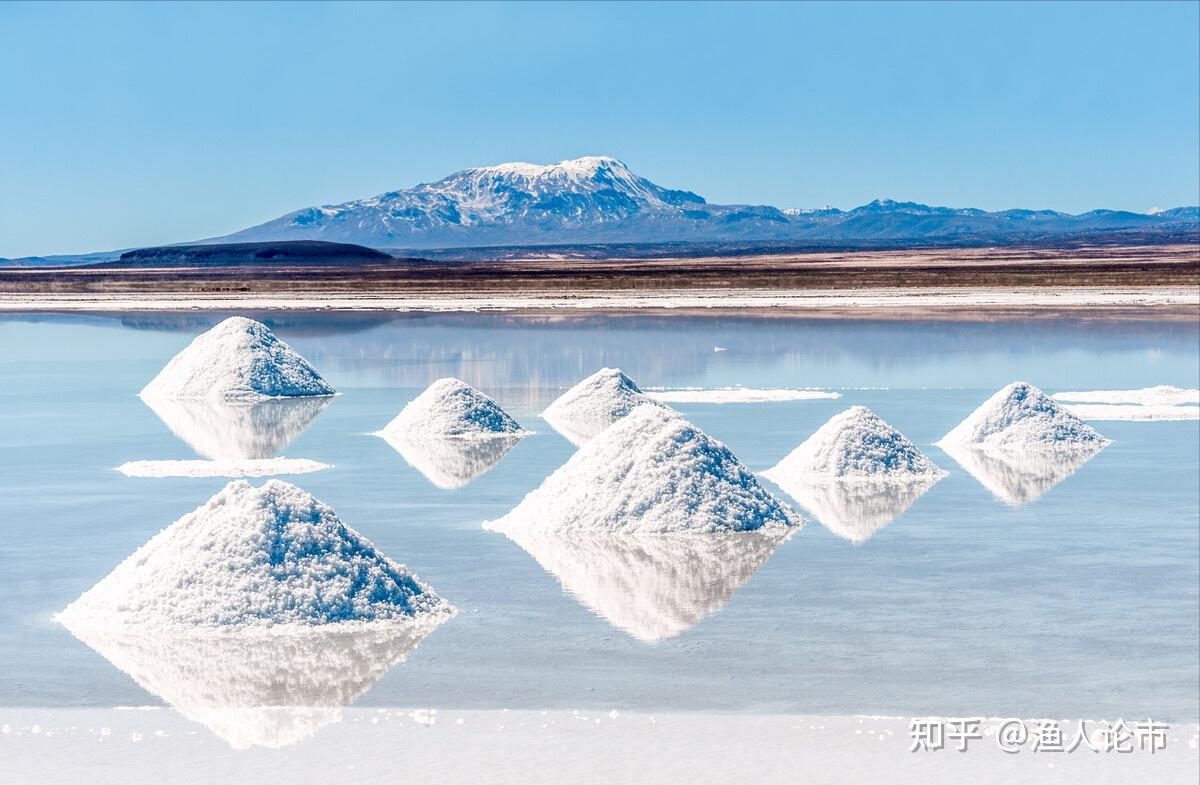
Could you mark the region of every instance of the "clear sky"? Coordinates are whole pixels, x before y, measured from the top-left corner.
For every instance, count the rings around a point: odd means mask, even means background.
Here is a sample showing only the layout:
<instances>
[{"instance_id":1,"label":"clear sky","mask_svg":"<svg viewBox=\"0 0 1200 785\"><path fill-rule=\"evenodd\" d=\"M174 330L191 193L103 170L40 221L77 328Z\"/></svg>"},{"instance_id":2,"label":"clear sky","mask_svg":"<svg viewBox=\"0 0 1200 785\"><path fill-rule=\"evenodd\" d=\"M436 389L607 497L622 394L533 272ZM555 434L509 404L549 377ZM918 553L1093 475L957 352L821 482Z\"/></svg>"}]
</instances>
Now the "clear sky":
<instances>
[{"instance_id":1,"label":"clear sky","mask_svg":"<svg viewBox=\"0 0 1200 785\"><path fill-rule=\"evenodd\" d=\"M515 160L547 162L589 154L612 154L661 185L692 190L715 202L851 207L881 197L990 209L1025 207L1081 211L1098 207L1143 210L1200 203L1200 2L1156 4L631 4L565 5L199 4L0 4L0 256L91 251L194 239L231 232L301 207L363 197L436 179L461 168Z\"/></svg>"}]
</instances>

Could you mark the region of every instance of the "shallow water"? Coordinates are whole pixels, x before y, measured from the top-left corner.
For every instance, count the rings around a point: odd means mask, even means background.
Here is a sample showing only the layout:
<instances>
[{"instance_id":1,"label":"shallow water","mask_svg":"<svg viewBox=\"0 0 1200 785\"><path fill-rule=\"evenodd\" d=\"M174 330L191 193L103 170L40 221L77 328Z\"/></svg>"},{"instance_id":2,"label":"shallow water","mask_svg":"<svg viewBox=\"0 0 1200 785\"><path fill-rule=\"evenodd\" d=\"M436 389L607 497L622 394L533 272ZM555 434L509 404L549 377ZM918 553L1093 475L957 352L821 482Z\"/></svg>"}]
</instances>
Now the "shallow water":
<instances>
[{"instance_id":1,"label":"shallow water","mask_svg":"<svg viewBox=\"0 0 1200 785\"><path fill-rule=\"evenodd\" d=\"M127 461L224 457L262 459L274 454L332 464L334 468L289 478L332 505L342 519L420 575L461 610L358 698L356 706L688 710L1193 719L1200 715L1200 425L1196 422L1103 422L1095 425L1115 443L1079 468L1045 467L1033 478L999 467L975 467L988 486L931 444L1002 384L1021 378L1050 391L1198 385L1200 348L1196 325L1051 321L966 324L586 316L554 320L480 315L397 316L339 315L263 317L343 393L322 410L264 416L274 432L245 434L247 419L230 418L245 438L189 423L188 415L156 414L135 395L169 357L220 315L136 314L123 317L0 317L0 630L0 706L104 706L159 703L157 698L50 618L166 524L199 505L226 482L219 478L130 478L113 469ZM870 499L866 525L838 523L853 498L814 501L832 525L815 520L787 541L728 555L592 544L585 554L542 543L528 551L479 525L504 514L575 449L536 415L563 389L603 365L622 367L644 386L821 387L841 391L841 399L674 406L757 470L767 469L834 413L852 404L866 404L905 433L951 475L914 500ZM461 472L432 483L384 440L371 436L430 381L455 374L497 398L522 424L538 432L500 455L473 456L467 474L494 465L463 485ZM877 519L909 503L890 523Z\"/></svg>"}]
</instances>

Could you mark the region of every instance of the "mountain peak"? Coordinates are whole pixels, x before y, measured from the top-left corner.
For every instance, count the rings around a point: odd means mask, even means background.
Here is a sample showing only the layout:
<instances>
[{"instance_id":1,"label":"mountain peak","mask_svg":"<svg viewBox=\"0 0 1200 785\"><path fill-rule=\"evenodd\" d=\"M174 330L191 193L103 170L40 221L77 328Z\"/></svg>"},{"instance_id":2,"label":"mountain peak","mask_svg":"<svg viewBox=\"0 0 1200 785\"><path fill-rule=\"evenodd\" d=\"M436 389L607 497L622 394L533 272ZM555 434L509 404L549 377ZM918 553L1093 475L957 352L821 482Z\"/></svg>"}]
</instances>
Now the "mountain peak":
<instances>
[{"instance_id":1,"label":"mountain peak","mask_svg":"<svg viewBox=\"0 0 1200 785\"><path fill-rule=\"evenodd\" d=\"M632 175L627 166L615 157L607 156L585 156L580 158L564 160L553 164L536 164L524 162L512 162L483 167L478 167L467 170L467 172L492 173L500 175L516 175L528 178L539 178L556 175L562 175L578 177L592 177L602 170L614 170Z\"/></svg>"}]
</instances>

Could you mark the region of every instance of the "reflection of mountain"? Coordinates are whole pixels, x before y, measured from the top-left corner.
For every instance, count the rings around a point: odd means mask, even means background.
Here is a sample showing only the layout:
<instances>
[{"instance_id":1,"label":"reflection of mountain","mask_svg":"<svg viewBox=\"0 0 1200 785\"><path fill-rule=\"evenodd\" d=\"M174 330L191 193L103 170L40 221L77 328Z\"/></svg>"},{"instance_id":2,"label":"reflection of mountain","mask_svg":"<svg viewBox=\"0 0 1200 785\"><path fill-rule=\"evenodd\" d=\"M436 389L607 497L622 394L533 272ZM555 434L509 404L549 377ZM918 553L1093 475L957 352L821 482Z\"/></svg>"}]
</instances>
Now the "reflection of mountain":
<instances>
[{"instance_id":1,"label":"reflection of mountain","mask_svg":"<svg viewBox=\"0 0 1200 785\"><path fill-rule=\"evenodd\" d=\"M520 441L523 435L501 435L482 437L450 438L421 438L405 432L380 432L379 435L403 457L407 463L421 473L438 488L449 490L460 488L491 469Z\"/></svg>"},{"instance_id":2,"label":"reflection of mountain","mask_svg":"<svg viewBox=\"0 0 1200 785\"><path fill-rule=\"evenodd\" d=\"M560 581L565 591L607 621L640 641L652 643L681 634L724 605L737 590L764 564L778 546L797 530L793 528L712 534L560 534L517 531L506 534Z\"/></svg>"},{"instance_id":3,"label":"reflection of mountain","mask_svg":"<svg viewBox=\"0 0 1200 785\"><path fill-rule=\"evenodd\" d=\"M785 484L780 486L801 505L807 509L827 528L835 534L856 544L864 542L905 511L941 478L907 481L867 480L808 482Z\"/></svg>"},{"instance_id":4,"label":"reflection of mountain","mask_svg":"<svg viewBox=\"0 0 1200 785\"><path fill-rule=\"evenodd\" d=\"M959 464L997 498L1015 507L1034 501L1050 489L1070 476L1098 453L1106 445L1101 445L1071 450L1027 450L1015 453L964 448L942 448Z\"/></svg>"},{"instance_id":5,"label":"reflection of mountain","mask_svg":"<svg viewBox=\"0 0 1200 785\"><path fill-rule=\"evenodd\" d=\"M142 399L173 432L200 455L211 460L253 460L273 457L307 429L315 418L331 401L330 397L308 397L267 400L251 403L206 399L177 399L152 396Z\"/></svg>"},{"instance_id":6,"label":"reflection of mountain","mask_svg":"<svg viewBox=\"0 0 1200 785\"><path fill-rule=\"evenodd\" d=\"M287 629L181 634L75 628L71 632L150 692L238 749L259 746L277 748L291 745L315 734L321 727L341 720L342 709L371 688L391 666L403 662L443 616L429 621L358 625L343 629L325 627L292 627Z\"/></svg>"}]
</instances>

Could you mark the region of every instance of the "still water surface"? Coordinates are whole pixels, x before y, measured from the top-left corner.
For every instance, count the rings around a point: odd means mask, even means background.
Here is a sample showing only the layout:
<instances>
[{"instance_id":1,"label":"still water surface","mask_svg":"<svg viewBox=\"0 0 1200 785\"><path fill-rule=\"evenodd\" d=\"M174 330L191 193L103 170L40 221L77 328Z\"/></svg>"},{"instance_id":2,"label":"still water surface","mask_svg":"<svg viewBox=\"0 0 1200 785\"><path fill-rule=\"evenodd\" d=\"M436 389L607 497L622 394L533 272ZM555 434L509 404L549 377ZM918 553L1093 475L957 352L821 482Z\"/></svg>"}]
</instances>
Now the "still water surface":
<instances>
[{"instance_id":1,"label":"still water surface","mask_svg":"<svg viewBox=\"0 0 1200 785\"><path fill-rule=\"evenodd\" d=\"M931 444L1002 384L1021 378L1050 391L1198 385L1200 346L1195 325L1053 321L970 324L589 316L556 320L480 315L260 315L344 393L325 406L267 418L275 432L243 434L249 449L332 464L333 469L287 478L324 500L389 556L408 565L461 610L358 698L357 706L688 710L1195 719L1200 688L1200 436L1197 422L1095 424L1115 443L1052 487L1011 487L999 497ZM168 412L158 416L135 395L171 356L222 315L127 315L123 317L10 316L0 319L0 706L102 706L155 704L161 701L50 619L156 532L222 488L223 478L128 478L113 469L130 460L195 459L254 424L214 435ZM841 399L676 407L758 472L772 465L832 415L852 404L865 404L901 430L951 473L889 522L856 529L836 522L838 499L824 501L829 527L806 512L810 524L784 543L729 553L529 552L479 524L503 515L575 449L537 416L547 403L575 381L603 366L621 366L643 386L821 387L841 391ZM488 392L535 435L519 442L488 471L450 491L429 480L383 440L370 436L431 381L451 374ZM698 585L688 584L689 564L717 563Z\"/></svg>"}]
</instances>

